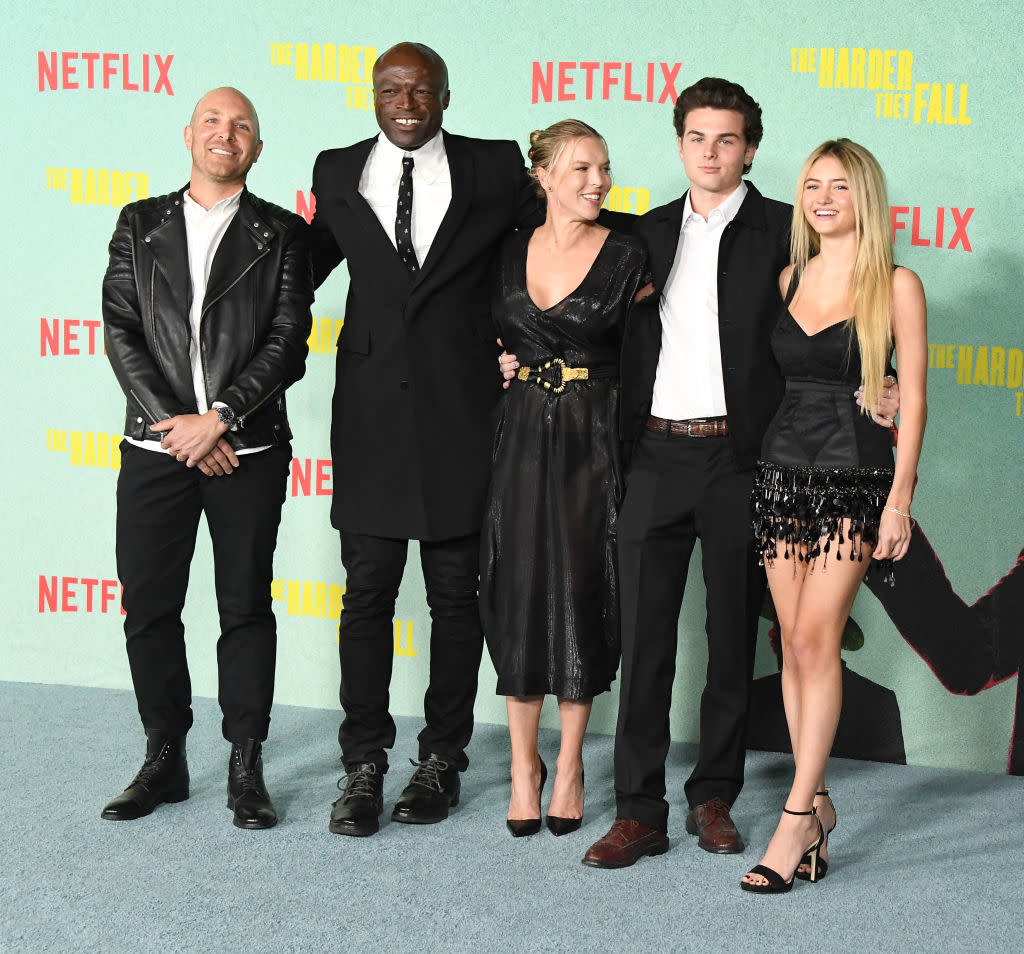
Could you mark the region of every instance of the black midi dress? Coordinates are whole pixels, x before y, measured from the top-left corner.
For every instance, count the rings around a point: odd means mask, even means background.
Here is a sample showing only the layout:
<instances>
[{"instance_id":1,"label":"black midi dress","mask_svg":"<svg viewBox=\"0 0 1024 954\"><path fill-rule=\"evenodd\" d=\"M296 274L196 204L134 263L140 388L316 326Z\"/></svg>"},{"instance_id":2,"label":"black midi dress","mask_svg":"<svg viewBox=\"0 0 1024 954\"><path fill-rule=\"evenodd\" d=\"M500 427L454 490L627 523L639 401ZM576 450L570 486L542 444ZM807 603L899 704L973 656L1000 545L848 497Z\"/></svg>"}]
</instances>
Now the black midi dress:
<instances>
[{"instance_id":1,"label":"black midi dress","mask_svg":"<svg viewBox=\"0 0 1024 954\"><path fill-rule=\"evenodd\" d=\"M515 378L500 404L493 448L493 467L481 540L480 606L487 646L497 674L497 694L520 696L552 694L564 699L584 700L609 689L619 661L619 599L616 558L616 524L624 486L617 423L619 404L619 353L627 312L646 278L646 256L640 241L611 231L586 276L572 293L543 311L530 298L525 281L529 231L512 235L502 252L494 315L506 350L517 355L521 367L535 369L526 380ZM565 380L560 362L568 369L588 368L587 380Z\"/></svg>"}]
</instances>

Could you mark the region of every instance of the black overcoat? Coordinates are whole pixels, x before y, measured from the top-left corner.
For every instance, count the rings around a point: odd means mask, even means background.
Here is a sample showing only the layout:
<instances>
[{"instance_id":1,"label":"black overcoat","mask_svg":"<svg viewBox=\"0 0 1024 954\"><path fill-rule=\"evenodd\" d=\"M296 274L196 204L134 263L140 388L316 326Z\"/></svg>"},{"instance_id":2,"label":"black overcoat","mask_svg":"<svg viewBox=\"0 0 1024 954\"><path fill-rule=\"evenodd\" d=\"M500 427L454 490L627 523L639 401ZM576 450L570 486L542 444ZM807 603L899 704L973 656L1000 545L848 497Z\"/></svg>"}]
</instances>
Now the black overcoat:
<instances>
[{"instance_id":1,"label":"black overcoat","mask_svg":"<svg viewBox=\"0 0 1024 954\"><path fill-rule=\"evenodd\" d=\"M490 468L493 406L502 394L496 359L498 353L490 313L494 260L502 239L521 222L536 220L537 202L515 142L472 139L443 132L452 185L452 200L419 273L410 274L372 209L357 190L361 173L376 139L321 153L315 163L312 188L317 204L312 224L314 271L317 286L343 258L348 264L350 283L337 356L337 375L332 407L331 442L334 476L331 522L341 531L397 538L441 541L479 531Z\"/></svg>"}]
</instances>

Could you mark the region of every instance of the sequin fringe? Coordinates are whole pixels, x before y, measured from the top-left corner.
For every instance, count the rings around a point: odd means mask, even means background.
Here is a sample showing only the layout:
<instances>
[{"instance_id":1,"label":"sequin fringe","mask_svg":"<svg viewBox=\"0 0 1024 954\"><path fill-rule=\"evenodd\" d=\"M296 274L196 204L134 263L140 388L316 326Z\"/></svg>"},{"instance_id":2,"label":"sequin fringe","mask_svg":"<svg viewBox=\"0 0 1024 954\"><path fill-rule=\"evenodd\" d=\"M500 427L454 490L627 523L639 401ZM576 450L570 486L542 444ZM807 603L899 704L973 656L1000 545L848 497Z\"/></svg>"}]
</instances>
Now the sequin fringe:
<instances>
[{"instance_id":1,"label":"sequin fringe","mask_svg":"<svg viewBox=\"0 0 1024 954\"><path fill-rule=\"evenodd\" d=\"M838 468L794 467L759 461L752 498L754 539L762 562L778 559L779 541L783 541L783 558L811 562L821 556L825 564L830 554L837 560L847 559L863 561L862 543L875 543L882 509L891 489L893 470L881 468ZM880 568L886 583L893 584L892 561L884 560Z\"/></svg>"}]
</instances>

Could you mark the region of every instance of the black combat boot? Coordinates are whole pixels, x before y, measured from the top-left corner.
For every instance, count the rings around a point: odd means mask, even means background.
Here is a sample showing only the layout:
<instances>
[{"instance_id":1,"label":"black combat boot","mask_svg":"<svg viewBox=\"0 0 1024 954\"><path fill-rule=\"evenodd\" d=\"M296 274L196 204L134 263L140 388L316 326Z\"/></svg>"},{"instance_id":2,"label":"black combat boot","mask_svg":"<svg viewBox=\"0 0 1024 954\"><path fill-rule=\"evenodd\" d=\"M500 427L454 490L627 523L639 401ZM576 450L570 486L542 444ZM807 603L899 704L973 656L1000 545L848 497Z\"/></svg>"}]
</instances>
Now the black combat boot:
<instances>
[{"instance_id":1,"label":"black combat boot","mask_svg":"<svg viewBox=\"0 0 1024 954\"><path fill-rule=\"evenodd\" d=\"M265 829L273 827L277 822L277 814L264 783L261 742L254 739L248 739L241 742L233 742L228 769L228 794L227 807L234 811L233 823L236 827L244 829Z\"/></svg>"},{"instance_id":2,"label":"black combat boot","mask_svg":"<svg viewBox=\"0 0 1024 954\"><path fill-rule=\"evenodd\" d=\"M100 817L107 820L133 820L150 814L157 805L186 800L189 796L189 773L186 758L185 738L170 739L158 736L153 736L147 739L147 749L144 763L134 779L124 792L106 805Z\"/></svg>"}]
</instances>

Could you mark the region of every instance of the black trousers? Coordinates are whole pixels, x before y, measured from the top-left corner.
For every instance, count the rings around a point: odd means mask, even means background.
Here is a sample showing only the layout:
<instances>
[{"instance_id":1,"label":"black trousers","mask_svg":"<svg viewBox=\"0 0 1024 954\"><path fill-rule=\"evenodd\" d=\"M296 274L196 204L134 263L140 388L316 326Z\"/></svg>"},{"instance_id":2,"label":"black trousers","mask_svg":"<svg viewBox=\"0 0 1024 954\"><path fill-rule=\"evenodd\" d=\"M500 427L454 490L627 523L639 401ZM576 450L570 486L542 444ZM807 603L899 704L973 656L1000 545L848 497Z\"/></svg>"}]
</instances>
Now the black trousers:
<instances>
[{"instance_id":1,"label":"black trousers","mask_svg":"<svg viewBox=\"0 0 1024 954\"><path fill-rule=\"evenodd\" d=\"M123 441L117 492L116 550L118 574L123 587L126 645L140 716L148 736L183 737L192 725L191 688L181 616L200 517L205 514L213 545L215 582L220 624L217 652L223 736L230 741L267 738L275 677L276 627L271 598L272 564L291 457L289 444L241 457L239 469L225 477L208 477L165 454L142 449Z\"/></svg>"},{"instance_id":2,"label":"black trousers","mask_svg":"<svg viewBox=\"0 0 1024 954\"><path fill-rule=\"evenodd\" d=\"M405 567L409 540L340 532L342 561L347 575L339 633L341 676L340 699L345 715L338 734L346 770L365 762L374 762L382 773L387 770L387 750L395 744L396 726L389 712L389 691L394 653L393 619L396 599ZM478 605L479 567L479 534L455 539L420 543L420 555L431 621L429 681L424 700L425 727L418 736L420 760L436 753L463 772L469 764L465 752L473 731L473 711L483 644Z\"/></svg>"},{"instance_id":3,"label":"black trousers","mask_svg":"<svg viewBox=\"0 0 1024 954\"><path fill-rule=\"evenodd\" d=\"M731 805L742 787L747 713L759 609L764 589L764 576L754 557L750 510L752 472L738 470L727 439L675 437L647 432L638 444L627 479L627 489L619 521L619 558L622 613L622 662L619 711L615 747L615 782L618 815L665 831L669 807L665 797L665 765L670 739L670 714L677 647L678 620L692 551L699 537L706 590L708 657L707 682L701 698L699 756L685 789L691 807L718 796Z\"/></svg>"}]
</instances>

